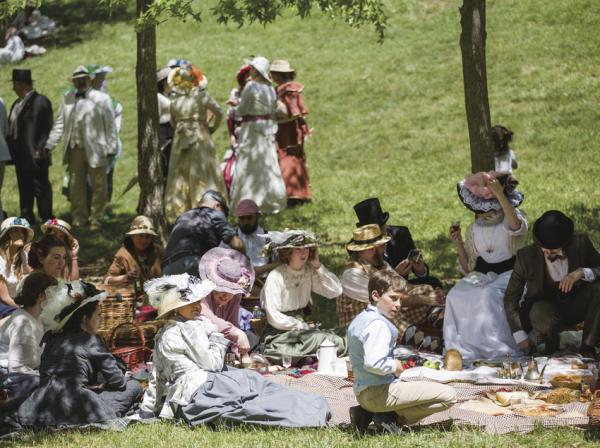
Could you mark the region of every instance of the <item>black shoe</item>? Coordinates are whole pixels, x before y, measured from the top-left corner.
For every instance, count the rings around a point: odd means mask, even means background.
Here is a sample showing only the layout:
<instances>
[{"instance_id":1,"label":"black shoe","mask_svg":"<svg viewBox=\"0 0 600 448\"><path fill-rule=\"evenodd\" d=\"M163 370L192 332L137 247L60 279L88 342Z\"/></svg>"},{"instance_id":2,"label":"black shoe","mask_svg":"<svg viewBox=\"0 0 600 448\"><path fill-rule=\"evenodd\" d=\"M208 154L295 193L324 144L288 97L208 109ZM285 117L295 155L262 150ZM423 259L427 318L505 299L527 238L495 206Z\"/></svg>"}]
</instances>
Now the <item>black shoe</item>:
<instances>
[{"instance_id":1,"label":"black shoe","mask_svg":"<svg viewBox=\"0 0 600 448\"><path fill-rule=\"evenodd\" d=\"M359 405L350 408L349 410L351 425L356 431L363 433L368 429L369 425L373 419L374 413L366 410Z\"/></svg>"},{"instance_id":2,"label":"black shoe","mask_svg":"<svg viewBox=\"0 0 600 448\"><path fill-rule=\"evenodd\" d=\"M404 419L399 417L399 415L395 412L391 411L391 412L380 413L376 413L373 418L374 423L380 432L389 434L398 435L404 434L412 432L412 431L408 426L404 425Z\"/></svg>"},{"instance_id":3,"label":"black shoe","mask_svg":"<svg viewBox=\"0 0 600 448\"><path fill-rule=\"evenodd\" d=\"M580 353L583 358L591 358L597 361L597 357L596 350L594 347L582 343L581 347L580 348Z\"/></svg>"}]
</instances>

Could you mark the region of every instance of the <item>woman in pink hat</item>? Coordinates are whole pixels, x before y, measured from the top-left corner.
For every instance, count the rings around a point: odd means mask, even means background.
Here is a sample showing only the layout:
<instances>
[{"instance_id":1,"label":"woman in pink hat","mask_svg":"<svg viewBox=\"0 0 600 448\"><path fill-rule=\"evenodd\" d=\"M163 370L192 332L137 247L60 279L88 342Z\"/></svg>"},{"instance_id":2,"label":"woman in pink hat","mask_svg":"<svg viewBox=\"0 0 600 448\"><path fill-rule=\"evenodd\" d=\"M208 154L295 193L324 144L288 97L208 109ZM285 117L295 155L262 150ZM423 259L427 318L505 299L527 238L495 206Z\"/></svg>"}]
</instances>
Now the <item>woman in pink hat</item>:
<instances>
[{"instance_id":1,"label":"woman in pink hat","mask_svg":"<svg viewBox=\"0 0 600 448\"><path fill-rule=\"evenodd\" d=\"M253 335L249 337L240 327L239 321L241 298L250 295L254 282L255 274L249 259L241 253L232 249L217 247L208 251L201 259L199 265L199 274L201 279L212 281L216 286L214 290L205 300L201 313L217 326L217 330L236 345L240 354L248 353L251 348L250 339L254 339Z\"/></svg>"}]
</instances>

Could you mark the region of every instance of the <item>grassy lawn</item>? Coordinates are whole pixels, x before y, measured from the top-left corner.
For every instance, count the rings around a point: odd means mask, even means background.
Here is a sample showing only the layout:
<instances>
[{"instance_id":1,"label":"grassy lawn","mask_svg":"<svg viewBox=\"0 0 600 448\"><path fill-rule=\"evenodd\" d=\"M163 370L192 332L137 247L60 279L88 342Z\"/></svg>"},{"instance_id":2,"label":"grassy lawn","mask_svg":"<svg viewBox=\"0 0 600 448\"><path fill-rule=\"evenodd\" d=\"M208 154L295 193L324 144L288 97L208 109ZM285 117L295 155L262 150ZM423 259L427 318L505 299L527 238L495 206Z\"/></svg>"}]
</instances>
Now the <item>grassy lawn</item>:
<instances>
[{"instance_id":1,"label":"grassy lawn","mask_svg":"<svg viewBox=\"0 0 600 448\"><path fill-rule=\"evenodd\" d=\"M298 80L305 84L305 99L310 110L309 123L315 134L306 146L315 202L266 219L267 228L299 227L314 230L325 243L322 252L325 263L339 272L345 261L344 243L349 239L356 220L351 205L367 197L378 196L391 215L390 224L407 224L435 274L450 281L458 276L453 249L446 235L449 222L458 218L466 225L472 217L456 198L455 184L471 167L465 115L459 39L459 0L389 0L390 25L385 42L378 45L373 29L355 30L316 13L304 22L287 13L271 26L225 27L215 23L206 6L203 23L166 22L158 27L158 63L163 64L173 57L187 57L207 73L210 92L223 106L243 58L254 55L288 59L298 69ZM550 1L489 0L487 9L488 45L487 51L489 92L493 123L503 124L516 132L514 146L520 166L516 173L526 198L522 208L532 221L546 209L557 208L572 216L578 229L590 233L595 244L600 247L599 163L600 77L600 2L593 0ZM48 1L44 11L65 26L65 31L44 56L27 60L18 66L32 68L36 89L50 97L57 112L62 88L68 86L70 73L78 64L94 62L111 65L116 71L109 76L111 94L124 104L122 139L126 151L117 164L111 222L94 234L76 231L83 247L79 258L89 274L104 270L136 210L137 189L118 197L137 168L136 145L135 46L131 11L117 9L110 17L92 0ZM166 423L154 427L134 426L122 434L69 432L27 441L26 445L71 446L130 446L193 446L207 441L212 445L372 445L393 443L390 438L381 436L359 440L340 431L237 431L217 434L203 428L193 431ZM542 439L547 446L593 446L582 431L564 430L541 430L526 436L495 437L469 430L427 431L393 441L397 445L482 446L536 446ZM58 148L51 171L56 215L68 219L69 205L59 193L64 170ZM13 170L8 168L1 199L9 213L18 213L18 193ZM10 67L1 69L0 96L11 105ZM321 321L333 321L333 302L320 303ZM227 147L226 129L214 134L220 156Z\"/></svg>"}]
</instances>

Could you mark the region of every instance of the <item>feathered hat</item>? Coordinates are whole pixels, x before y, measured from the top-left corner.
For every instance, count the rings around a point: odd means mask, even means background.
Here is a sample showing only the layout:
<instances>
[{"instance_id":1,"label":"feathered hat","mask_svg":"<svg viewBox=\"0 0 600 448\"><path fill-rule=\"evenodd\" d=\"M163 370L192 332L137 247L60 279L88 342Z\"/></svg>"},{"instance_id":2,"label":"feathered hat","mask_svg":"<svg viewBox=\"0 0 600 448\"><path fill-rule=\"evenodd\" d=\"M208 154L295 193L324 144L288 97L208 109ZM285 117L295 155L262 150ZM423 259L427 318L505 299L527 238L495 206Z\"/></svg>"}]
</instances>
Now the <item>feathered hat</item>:
<instances>
[{"instance_id":1,"label":"feathered hat","mask_svg":"<svg viewBox=\"0 0 600 448\"><path fill-rule=\"evenodd\" d=\"M144 283L144 289L148 296L150 305L158 309L158 319L166 317L170 312L187 305L202 300L215 289L215 284L208 280L201 280L186 273L182 274L165 276L150 280Z\"/></svg>"}]
</instances>

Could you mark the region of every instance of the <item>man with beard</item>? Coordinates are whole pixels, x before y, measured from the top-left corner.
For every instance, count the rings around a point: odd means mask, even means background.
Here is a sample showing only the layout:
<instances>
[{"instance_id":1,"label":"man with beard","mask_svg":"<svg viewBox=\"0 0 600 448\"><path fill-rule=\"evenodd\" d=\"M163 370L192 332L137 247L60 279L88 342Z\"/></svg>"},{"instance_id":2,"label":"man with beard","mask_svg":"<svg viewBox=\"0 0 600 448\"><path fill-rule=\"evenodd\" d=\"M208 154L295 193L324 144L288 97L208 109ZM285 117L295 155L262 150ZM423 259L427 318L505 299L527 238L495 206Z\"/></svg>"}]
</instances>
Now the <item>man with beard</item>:
<instances>
[{"instance_id":1,"label":"man with beard","mask_svg":"<svg viewBox=\"0 0 600 448\"><path fill-rule=\"evenodd\" d=\"M243 199L238 205L235 212L238 222L237 236L244 244L247 257L249 258L254 269L257 278L266 278L266 275L280 263L273 263L269 257L263 255L263 247L269 242L268 233L259 223L260 215L260 210L257 204L251 199Z\"/></svg>"},{"instance_id":2,"label":"man with beard","mask_svg":"<svg viewBox=\"0 0 600 448\"><path fill-rule=\"evenodd\" d=\"M368 224L353 230L353 237L346 247L349 254L349 260L341 277L343 293L336 301L336 308L340 327L347 327L353 319L365 309L369 303L369 294L368 287L369 279L373 273L379 270L385 270L394 271L390 264L384 261L386 246L391 237L382 234L381 229L377 224ZM416 327L428 321L430 314L434 308L444 303L445 295L441 289L435 289L429 285L416 286L408 284L407 296L402 301L402 312L393 318L393 322L399 331L399 341L403 340L406 330L410 327Z\"/></svg>"},{"instance_id":3,"label":"man with beard","mask_svg":"<svg viewBox=\"0 0 600 448\"><path fill-rule=\"evenodd\" d=\"M596 358L600 334L600 256L587 235L574 235L574 222L560 211L552 210L544 213L534 224L533 231L535 243L521 249L517 253L515 264L504 298L504 305L511 328L521 349L528 350L532 347L527 333L535 330L546 339L545 352L550 355L559 349L560 332L579 323L584 322L582 341L580 351L583 356ZM521 303L524 290L525 296Z\"/></svg>"}]
</instances>

